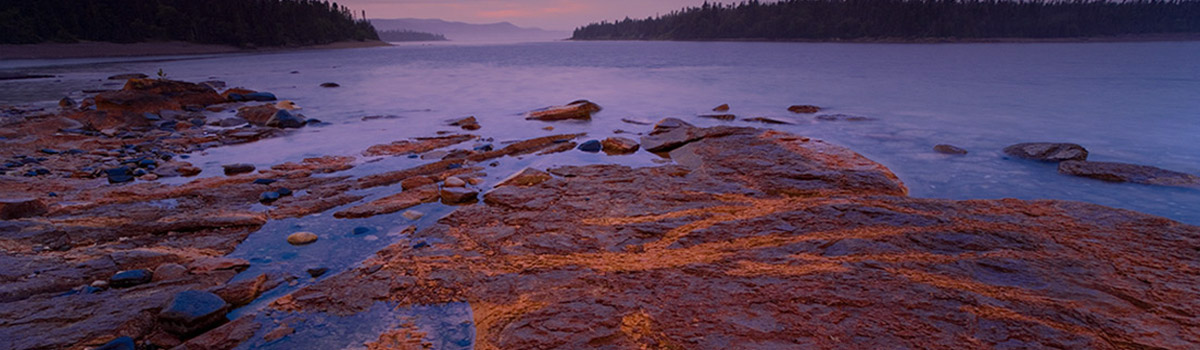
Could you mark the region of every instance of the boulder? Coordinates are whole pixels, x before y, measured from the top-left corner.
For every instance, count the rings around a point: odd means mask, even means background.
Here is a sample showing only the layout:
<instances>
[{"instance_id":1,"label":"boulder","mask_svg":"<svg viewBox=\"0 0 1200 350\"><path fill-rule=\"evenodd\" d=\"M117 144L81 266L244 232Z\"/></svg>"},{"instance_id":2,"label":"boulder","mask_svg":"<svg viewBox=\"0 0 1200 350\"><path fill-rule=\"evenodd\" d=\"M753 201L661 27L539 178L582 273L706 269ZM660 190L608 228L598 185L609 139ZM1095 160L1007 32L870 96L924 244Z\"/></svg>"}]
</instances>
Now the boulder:
<instances>
[{"instance_id":1,"label":"boulder","mask_svg":"<svg viewBox=\"0 0 1200 350\"><path fill-rule=\"evenodd\" d=\"M793 105L788 108L788 111L799 114L811 114L819 112L822 110L820 107L811 105Z\"/></svg>"},{"instance_id":2,"label":"boulder","mask_svg":"<svg viewBox=\"0 0 1200 350\"><path fill-rule=\"evenodd\" d=\"M136 346L134 340L127 336L123 336L115 339L99 347L92 349L95 350L136 350Z\"/></svg>"},{"instance_id":3,"label":"boulder","mask_svg":"<svg viewBox=\"0 0 1200 350\"><path fill-rule=\"evenodd\" d=\"M188 274L188 268L182 265L175 263L166 263L156 267L152 274L152 281L166 281L178 279L186 277Z\"/></svg>"},{"instance_id":4,"label":"boulder","mask_svg":"<svg viewBox=\"0 0 1200 350\"><path fill-rule=\"evenodd\" d=\"M223 165L224 174L228 176L232 176L241 174L248 173L255 171L255 166L251 164L239 163L237 164L233 164Z\"/></svg>"},{"instance_id":5,"label":"boulder","mask_svg":"<svg viewBox=\"0 0 1200 350\"><path fill-rule=\"evenodd\" d=\"M459 204L470 203L477 200L478 192L472 189L464 188L443 188L440 192L440 196L442 203L450 205Z\"/></svg>"},{"instance_id":6,"label":"boulder","mask_svg":"<svg viewBox=\"0 0 1200 350\"><path fill-rule=\"evenodd\" d=\"M210 292L194 290L190 290L177 293L172 297L158 314L158 320L164 330L179 336L188 337L198 334L227 322L225 314L229 311L229 304L219 296Z\"/></svg>"},{"instance_id":7,"label":"boulder","mask_svg":"<svg viewBox=\"0 0 1200 350\"><path fill-rule=\"evenodd\" d=\"M143 269L137 269L118 272L111 277L108 284L114 288L124 288L131 287L151 282L153 279L153 274L151 271Z\"/></svg>"},{"instance_id":8,"label":"boulder","mask_svg":"<svg viewBox=\"0 0 1200 350\"><path fill-rule=\"evenodd\" d=\"M602 143L598 140L590 140L585 142L578 146L578 149L585 152L593 153L600 152L603 148Z\"/></svg>"},{"instance_id":9,"label":"boulder","mask_svg":"<svg viewBox=\"0 0 1200 350\"><path fill-rule=\"evenodd\" d=\"M261 101L259 102L274 101L278 99L273 93L265 92L255 92L241 95L243 101Z\"/></svg>"},{"instance_id":10,"label":"boulder","mask_svg":"<svg viewBox=\"0 0 1200 350\"><path fill-rule=\"evenodd\" d=\"M456 176L450 176L444 180L444 187L465 187L467 182Z\"/></svg>"},{"instance_id":11,"label":"boulder","mask_svg":"<svg viewBox=\"0 0 1200 350\"><path fill-rule=\"evenodd\" d=\"M556 121L561 120L590 120L593 113L599 112L602 108L596 104L586 100L578 100L562 106L553 106L527 113L526 120Z\"/></svg>"},{"instance_id":12,"label":"boulder","mask_svg":"<svg viewBox=\"0 0 1200 350\"><path fill-rule=\"evenodd\" d=\"M217 104L225 102L224 98L211 88L205 85L186 82L161 79L131 79L126 82L123 90L130 91L139 91L166 97L171 101L177 103L182 106L191 105L198 105L205 106L213 104Z\"/></svg>"},{"instance_id":13,"label":"boulder","mask_svg":"<svg viewBox=\"0 0 1200 350\"><path fill-rule=\"evenodd\" d=\"M1012 157L1050 162L1057 162L1069 160L1086 160L1088 156L1088 151L1083 147L1077 144L1069 143L1054 143L1039 142L1035 143L1022 143L1009 146L1003 149L1004 153Z\"/></svg>"},{"instance_id":14,"label":"boulder","mask_svg":"<svg viewBox=\"0 0 1200 350\"><path fill-rule=\"evenodd\" d=\"M1064 174L1090 178L1113 182L1126 182L1151 185L1191 187L1200 187L1200 176L1158 168L1151 166L1112 162L1102 162L1067 160L1059 163L1058 172Z\"/></svg>"},{"instance_id":15,"label":"boulder","mask_svg":"<svg viewBox=\"0 0 1200 350\"><path fill-rule=\"evenodd\" d=\"M736 128L721 127L711 128L697 128L681 120L673 118L668 118L659 122L650 134L641 138L641 147L648 151L658 153L665 153L689 143L709 137L720 136L727 134Z\"/></svg>"},{"instance_id":16,"label":"boulder","mask_svg":"<svg viewBox=\"0 0 1200 350\"><path fill-rule=\"evenodd\" d=\"M637 142L629 138L615 137L610 137L601 141L603 151L609 154L627 154L636 152L640 146Z\"/></svg>"},{"instance_id":17,"label":"boulder","mask_svg":"<svg viewBox=\"0 0 1200 350\"><path fill-rule=\"evenodd\" d=\"M952 145L944 144L940 144L935 146L934 146L933 150L939 153L953 155L964 155L968 153L968 151L964 149Z\"/></svg>"},{"instance_id":18,"label":"boulder","mask_svg":"<svg viewBox=\"0 0 1200 350\"><path fill-rule=\"evenodd\" d=\"M320 87L327 88L335 88L340 87L340 85L336 83L331 82L328 82L320 84Z\"/></svg>"},{"instance_id":19,"label":"boulder","mask_svg":"<svg viewBox=\"0 0 1200 350\"><path fill-rule=\"evenodd\" d=\"M714 108L713 109L714 112L724 112L730 110L730 106L727 104L723 104Z\"/></svg>"},{"instance_id":20,"label":"boulder","mask_svg":"<svg viewBox=\"0 0 1200 350\"><path fill-rule=\"evenodd\" d=\"M112 168L104 170L104 172L108 180L111 184L130 182L134 180L133 171L128 167L124 166L122 167Z\"/></svg>"},{"instance_id":21,"label":"boulder","mask_svg":"<svg viewBox=\"0 0 1200 350\"><path fill-rule=\"evenodd\" d=\"M268 119L264 124L269 127L286 128L300 128L306 125L306 120L301 116L293 114L287 110L280 109L275 112L273 116Z\"/></svg>"},{"instance_id":22,"label":"boulder","mask_svg":"<svg viewBox=\"0 0 1200 350\"><path fill-rule=\"evenodd\" d=\"M238 109L236 116L254 125L263 126L280 110L273 105L269 104L263 104L265 105L250 106L242 107Z\"/></svg>"},{"instance_id":23,"label":"boulder","mask_svg":"<svg viewBox=\"0 0 1200 350\"><path fill-rule=\"evenodd\" d=\"M188 177L198 175L203 170L194 166L191 163L179 161L172 161L161 165L156 168L152 172L160 177L174 177L181 176Z\"/></svg>"},{"instance_id":24,"label":"boulder","mask_svg":"<svg viewBox=\"0 0 1200 350\"><path fill-rule=\"evenodd\" d=\"M11 199L10 198L0 199L0 220L11 220L25 218L35 217L43 215L48 212L49 208L44 202L38 199L22 198Z\"/></svg>"},{"instance_id":25,"label":"boulder","mask_svg":"<svg viewBox=\"0 0 1200 350\"><path fill-rule=\"evenodd\" d=\"M255 93L256 91L251 90L242 88L231 88L221 93L222 97L231 102L242 102L246 101L244 95Z\"/></svg>"}]
</instances>

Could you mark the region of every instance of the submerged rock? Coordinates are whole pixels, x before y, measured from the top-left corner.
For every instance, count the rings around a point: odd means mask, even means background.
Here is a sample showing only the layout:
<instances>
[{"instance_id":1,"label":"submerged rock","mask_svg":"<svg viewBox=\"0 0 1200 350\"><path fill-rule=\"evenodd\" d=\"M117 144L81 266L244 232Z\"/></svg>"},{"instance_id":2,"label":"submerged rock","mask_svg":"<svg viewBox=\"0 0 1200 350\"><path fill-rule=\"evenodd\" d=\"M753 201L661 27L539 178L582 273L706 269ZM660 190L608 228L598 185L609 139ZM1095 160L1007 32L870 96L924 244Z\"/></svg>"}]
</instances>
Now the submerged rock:
<instances>
[{"instance_id":1,"label":"submerged rock","mask_svg":"<svg viewBox=\"0 0 1200 350\"><path fill-rule=\"evenodd\" d=\"M278 109L264 124L264 126L282 128L300 128L306 125L306 120L301 116L295 115L284 109Z\"/></svg>"},{"instance_id":2,"label":"submerged rock","mask_svg":"<svg viewBox=\"0 0 1200 350\"><path fill-rule=\"evenodd\" d=\"M481 128L480 124L478 122L474 116L469 117L453 121L449 124L452 126L458 126L465 130L477 130Z\"/></svg>"},{"instance_id":3,"label":"submerged rock","mask_svg":"<svg viewBox=\"0 0 1200 350\"><path fill-rule=\"evenodd\" d=\"M815 117L816 120L823 121L846 121L855 122L870 121L875 119L868 117L851 115L841 114L833 114L831 115L820 115Z\"/></svg>"},{"instance_id":4,"label":"submerged rock","mask_svg":"<svg viewBox=\"0 0 1200 350\"><path fill-rule=\"evenodd\" d=\"M717 115L700 115L701 118L715 119L719 120L728 121L732 121L737 119L737 116L732 114L721 114Z\"/></svg>"},{"instance_id":5,"label":"submerged rock","mask_svg":"<svg viewBox=\"0 0 1200 350\"><path fill-rule=\"evenodd\" d=\"M197 334L227 322L225 315L229 308L229 304L219 296L210 292L191 290L181 292L172 297L158 314L158 320L162 327L170 333L186 337Z\"/></svg>"},{"instance_id":6,"label":"submerged rock","mask_svg":"<svg viewBox=\"0 0 1200 350\"><path fill-rule=\"evenodd\" d=\"M257 169L253 164L239 163L237 164L233 164L223 165L224 175L231 176L253 172Z\"/></svg>"},{"instance_id":7,"label":"submerged rock","mask_svg":"<svg viewBox=\"0 0 1200 350\"><path fill-rule=\"evenodd\" d=\"M753 122L757 122L767 124L786 125L790 125L793 123L789 122L770 118L762 117L754 117L752 118L746 118L742 120L744 121Z\"/></svg>"},{"instance_id":8,"label":"submerged rock","mask_svg":"<svg viewBox=\"0 0 1200 350\"><path fill-rule=\"evenodd\" d=\"M1012 157L1050 162L1057 162L1069 160L1086 160L1088 156L1088 151L1083 147L1077 144L1067 143L1052 143L1039 142L1035 143L1022 143L1009 146L1003 149L1004 153Z\"/></svg>"},{"instance_id":9,"label":"submerged rock","mask_svg":"<svg viewBox=\"0 0 1200 350\"><path fill-rule=\"evenodd\" d=\"M99 347L92 349L95 350L136 350L136 346L134 341L131 337L123 336L115 339Z\"/></svg>"},{"instance_id":10,"label":"submerged rock","mask_svg":"<svg viewBox=\"0 0 1200 350\"><path fill-rule=\"evenodd\" d=\"M793 105L788 108L788 111L799 114L812 114L820 112L822 110L820 107L811 105Z\"/></svg>"},{"instance_id":11,"label":"submerged rock","mask_svg":"<svg viewBox=\"0 0 1200 350\"><path fill-rule=\"evenodd\" d=\"M955 155L963 155L968 154L967 150L952 145L944 144L934 145L933 150L936 152L944 154Z\"/></svg>"},{"instance_id":12,"label":"submerged rock","mask_svg":"<svg viewBox=\"0 0 1200 350\"><path fill-rule=\"evenodd\" d=\"M1058 172L1064 174L1090 178L1113 182L1125 182L1152 185L1192 187L1200 187L1200 176L1148 166L1113 162L1101 162L1068 160L1059 163Z\"/></svg>"},{"instance_id":13,"label":"submerged rock","mask_svg":"<svg viewBox=\"0 0 1200 350\"><path fill-rule=\"evenodd\" d=\"M562 106L553 106L527 113L527 120L557 121L560 120L587 120L591 119L592 114L599 112L602 108L596 104L586 100L578 100Z\"/></svg>"},{"instance_id":14,"label":"submerged rock","mask_svg":"<svg viewBox=\"0 0 1200 350\"><path fill-rule=\"evenodd\" d=\"M340 87L340 84L335 83L331 82L328 82L320 84L320 87L327 88L335 88Z\"/></svg>"},{"instance_id":15,"label":"submerged rock","mask_svg":"<svg viewBox=\"0 0 1200 350\"><path fill-rule=\"evenodd\" d=\"M310 244L318 240L318 236L311 232L297 232L288 236L287 239L288 243L295 245L305 245Z\"/></svg>"}]
</instances>

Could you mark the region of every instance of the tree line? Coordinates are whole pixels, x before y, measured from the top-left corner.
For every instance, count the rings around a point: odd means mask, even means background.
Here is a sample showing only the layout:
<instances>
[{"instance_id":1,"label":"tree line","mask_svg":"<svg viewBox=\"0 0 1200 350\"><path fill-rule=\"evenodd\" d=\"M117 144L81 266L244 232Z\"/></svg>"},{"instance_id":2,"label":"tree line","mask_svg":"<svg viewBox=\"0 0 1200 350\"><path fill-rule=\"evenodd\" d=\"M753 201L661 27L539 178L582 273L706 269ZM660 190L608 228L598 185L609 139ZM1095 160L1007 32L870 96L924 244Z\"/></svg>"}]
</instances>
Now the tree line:
<instances>
[{"instance_id":1,"label":"tree line","mask_svg":"<svg viewBox=\"0 0 1200 350\"><path fill-rule=\"evenodd\" d=\"M326 1L308 0L0 0L0 43L13 44L90 41L126 43L153 41L181 41L249 47L258 46L283 46L323 44L349 40L378 40L375 29L367 20L355 18L348 8Z\"/></svg>"},{"instance_id":2,"label":"tree line","mask_svg":"<svg viewBox=\"0 0 1200 350\"><path fill-rule=\"evenodd\" d=\"M1068 38L1181 33L1200 33L1200 1L1186 0L1007 1L1003 0L790 0L768 3L754 0L737 4L706 4L646 19L595 23L575 29L573 40L706 40L739 39L790 40L840 40L950 38Z\"/></svg>"},{"instance_id":3,"label":"tree line","mask_svg":"<svg viewBox=\"0 0 1200 350\"><path fill-rule=\"evenodd\" d=\"M431 33L406 30L391 30L387 31L382 31L378 33L381 40L391 42L407 42L430 41L446 41L448 40L444 35Z\"/></svg>"}]
</instances>

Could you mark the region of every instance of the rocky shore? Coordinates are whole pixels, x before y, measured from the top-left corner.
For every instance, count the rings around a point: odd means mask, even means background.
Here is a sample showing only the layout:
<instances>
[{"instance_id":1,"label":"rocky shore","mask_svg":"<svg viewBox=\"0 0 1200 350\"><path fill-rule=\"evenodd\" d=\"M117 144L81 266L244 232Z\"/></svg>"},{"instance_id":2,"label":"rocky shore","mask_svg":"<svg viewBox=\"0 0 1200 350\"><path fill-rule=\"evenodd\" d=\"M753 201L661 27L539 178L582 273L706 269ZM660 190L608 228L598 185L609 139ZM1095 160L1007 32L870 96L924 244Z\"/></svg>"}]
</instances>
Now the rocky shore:
<instances>
[{"instance_id":1,"label":"rocky shore","mask_svg":"<svg viewBox=\"0 0 1200 350\"><path fill-rule=\"evenodd\" d=\"M134 77L121 89L50 112L11 110L0 125L0 154L7 162L0 179L0 346L15 349L230 349L236 347L289 347L289 341L322 332L322 320L414 307L467 305L464 326L436 333L410 319L395 319L358 346L370 349L473 348L486 349L539 348L997 348L1190 349L1200 342L1200 227L1130 211L1067 201L975 200L960 201L910 198L906 186L887 168L848 149L806 137L764 129L726 126L703 129L673 118L645 127L640 138L589 139L584 134L556 134L501 144L470 133L483 127L473 117L452 122L464 132L375 145L354 156L328 156L259 168L230 164L222 174L173 185L160 183L162 178L195 175L202 170L186 162L187 153L278 136L316 123L262 92ZM227 255L270 221L316 215L356 219L401 213L406 219L422 216L410 208L433 201L458 208L429 227L404 230L399 240L347 272L310 269L305 276L273 272L234 278L253 264ZM1005 151L1015 157L1061 162L1059 171L1115 181L1103 174L1132 168L1131 182L1187 186L1195 176L1086 161L1088 151L1070 144L1022 144ZM571 151L616 154L647 151L669 160L662 166L634 168L613 164L525 169L498 175L490 164L511 157L536 157ZM527 113L534 120L588 119L601 107L583 100ZM321 278L232 321L225 315L274 289L308 278ZM350 175L368 157L409 157L422 160L416 167ZM334 233L302 231L278 242L304 248ZM238 110L239 120L211 118L213 112ZM803 106L793 113L817 113L816 106Z\"/></svg>"}]
</instances>

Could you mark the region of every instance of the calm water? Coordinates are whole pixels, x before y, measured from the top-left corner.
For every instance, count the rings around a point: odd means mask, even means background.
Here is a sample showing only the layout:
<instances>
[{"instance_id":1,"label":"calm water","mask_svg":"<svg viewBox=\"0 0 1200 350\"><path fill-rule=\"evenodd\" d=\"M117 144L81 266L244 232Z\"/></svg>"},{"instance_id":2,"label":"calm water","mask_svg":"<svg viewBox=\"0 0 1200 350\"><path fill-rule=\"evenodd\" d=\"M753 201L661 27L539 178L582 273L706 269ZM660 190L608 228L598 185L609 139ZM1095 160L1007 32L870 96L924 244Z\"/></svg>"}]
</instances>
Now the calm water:
<instances>
[{"instance_id":1,"label":"calm water","mask_svg":"<svg viewBox=\"0 0 1200 350\"><path fill-rule=\"evenodd\" d=\"M695 117L727 102L740 117L769 117L797 124L772 127L848 146L894 170L909 187L913 196L952 199L1003 198L1076 200L1141 211L1200 225L1200 190L1111 183L1056 174L1055 165L1005 159L998 150L1012 143L1037 141L1076 142L1090 149L1093 160L1139 163L1200 175L1200 43L960 44L924 45L771 43L559 42L497 45L414 45L369 49L137 60L0 61L0 70L57 74L59 78L0 83L0 103L53 106L62 95L81 97L81 90L105 87L103 78L116 73L165 71L170 78L194 81L211 80L272 92L303 107L302 114L333 123L324 127L303 129L286 137L198 153L190 160L206 168L204 176L219 176L219 164L241 162L269 165L311 156L357 153L371 145L448 130L446 119L475 115L484 127L479 133L500 142L551 134L540 127L554 125L554 133L587 132L590 138L605 138L621 129L640 133L650 127L621 123L622 118L652 121L676 116L702 126L726 123ZM398 233L410 223L395 214L360 220L335 220L327 215L272 221L241 245L235 255L255 262L243 276L281 269L300 276L307 267L330 266L332 274L356 265L381 247L407 238ZM637 166L654 166L650 153L619 157L570 152L547 157L504 160L489 172L492 182L524 166L542 167L614 161ZM590 122L543 123L522 120L522 112L584 98L606 108ZM469 325L469 305L430 306L438 312L383 308L373 312L427 315L434 334L456 334ZM821 122L785 111L792 104L816 104L836 113L872 117L869 122ZM362 164L351 173L362 174L419 165L421 161L398 157ZM322 241L302 249L280 243L288 233L302 229L320 233ZM434 203L415 208L429 215L413 224L424 227L453 209ZM327 321L346 329L381 329L387 325L351 318ZM969 149L971 154L957 158L934 153L930 148L943 142ZM276 291L232 316L255 310L271 299L314 281ZM470 340L461 336L439 336L445 348L469 347ZM375 330L361 334L323 338L330 341L375 339ZM396 192L398 187L364 192L370 199ZM358 237L347 233L358 225L377 230ZM343 347L350 343L307 343L311 347ZM339 82L340 89L319 88L322 82ZM366 122L363 116L392 116ZM733 121L734 125L764 126Z\"/></svg>"}]
</instances>

